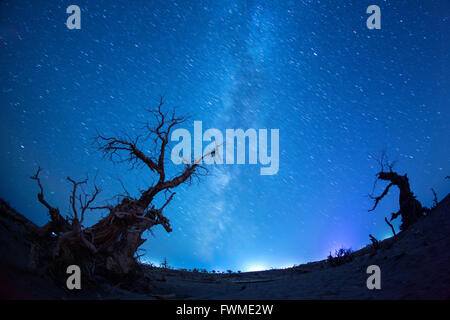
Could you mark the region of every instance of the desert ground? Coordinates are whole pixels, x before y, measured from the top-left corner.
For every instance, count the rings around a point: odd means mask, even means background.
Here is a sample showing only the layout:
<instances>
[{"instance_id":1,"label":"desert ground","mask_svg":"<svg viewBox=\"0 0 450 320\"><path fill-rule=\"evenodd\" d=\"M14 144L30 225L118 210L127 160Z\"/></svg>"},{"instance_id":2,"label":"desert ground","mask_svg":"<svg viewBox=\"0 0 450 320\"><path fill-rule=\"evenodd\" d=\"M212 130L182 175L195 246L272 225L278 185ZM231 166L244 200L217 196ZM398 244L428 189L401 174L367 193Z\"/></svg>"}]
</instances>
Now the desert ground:
<instances>
[{"instance_id":1,"label":"desert ground","mask_svg":"<svg viewBox=\"0 0 450 320\"><path fill-rule=\"evenodd\" d=\"M191 272L140 265L137 274L127 279L113 281L103 278L97 278L95 282L84 285L81 290L67 290L62 282L56 281L47 265L36 265L32 258L37 246L42 245L36 242L34 235L38 227L14 210L4 201L0 201L0 253L1 257L0 278L0 298L5 299L189 299L248 299L252 300L275 299L450 299L450 195L446 196L432 212L408 229L379 243L380 247L376 250L370 245L354 252L352 261L338 266L331 266L326 260L309 263L285 269L256 272L222 274ZM381 290L367 290L366 281L369 275L365 271L369 265L378 265L381 270Z\"/></svg>"}]
</instances>

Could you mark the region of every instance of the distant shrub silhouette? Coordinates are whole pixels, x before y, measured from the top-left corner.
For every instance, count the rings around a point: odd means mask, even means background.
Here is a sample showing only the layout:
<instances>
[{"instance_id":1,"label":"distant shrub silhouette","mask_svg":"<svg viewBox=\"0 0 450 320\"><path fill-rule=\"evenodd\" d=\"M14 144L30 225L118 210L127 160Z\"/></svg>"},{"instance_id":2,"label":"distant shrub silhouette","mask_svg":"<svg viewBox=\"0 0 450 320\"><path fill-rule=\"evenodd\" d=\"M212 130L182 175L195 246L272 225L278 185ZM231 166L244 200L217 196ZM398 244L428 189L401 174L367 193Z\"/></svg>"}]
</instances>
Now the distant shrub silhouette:
<instances>
[{"instance_id":1,"label":"distant shrub silhouette","mask_svg":"<svg viewBox=\"0 0 450 320\"><path fill-rule=\"evenodd\" d=\"M372 243L372 246L374 250L378 250L380 247L380 242L374 237L370 234L369 235L370 239Z\"/></svg>"},{"instance_id":2,"label":"distant shrub silhouette","mask_svg":"<svg viewBox=\"0 0 450 320\"><path fill-rule=\"evenodd\" d=\"M345 249L346 248L342 248L338 250L335 250L335 252L334 256L330 253L327 259L328 264L334 267L350 262L353 260L353 251L351 248Z\"/></svg>"},{"instance_id":3,"label":"distant shrub silhouette","mask_svg":"<svg viewBox=\"0 0 450 320\"><path fill-rule=\"evenodd\" d=\"M169 269L170 267L166 258L165 257L163 261L160 265L160 267L165 269Z\"/></svg>"},{"instance_id":4,"label":"distant shrub silhouette","mask_svg":"<svg viewBox=\"0 0 450 320\"><path fill-rule=\"evenodd\" d=\"M431 208L430 207L430 211L434 209L438 206L438 201L436 192L432 187L431 190L433 194L433 204Z\"/></svg>"}]
</instances>

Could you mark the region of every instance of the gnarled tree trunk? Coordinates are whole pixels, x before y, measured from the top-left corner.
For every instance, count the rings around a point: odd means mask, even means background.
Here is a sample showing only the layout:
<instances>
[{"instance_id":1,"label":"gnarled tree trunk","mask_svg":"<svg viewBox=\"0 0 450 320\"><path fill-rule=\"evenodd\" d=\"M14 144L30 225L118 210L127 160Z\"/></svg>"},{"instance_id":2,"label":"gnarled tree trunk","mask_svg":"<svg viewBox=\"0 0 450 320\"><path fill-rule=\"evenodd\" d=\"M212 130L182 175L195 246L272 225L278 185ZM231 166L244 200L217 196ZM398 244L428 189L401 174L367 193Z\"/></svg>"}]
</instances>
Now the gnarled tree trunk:
<instances>
[{"instance_id":1,"label":"gnarled tree trunk","mask_svg":"<svg viewBox=\"0 0 450 320\"><path fill-rule=\"evenodd\" d=\"M194 177L202 175L200 170L207 170L200 165L203 159L213 154L216 150L203 155L201 159L187 160L182 171L170 179L166 179L165 156L171 130L175 126L186 121L184 117L176 117L174 112L170 114L162 112L163 102L162 98L157 109L149 112L154 115L156 121L153 125L147 123L146 128L148 132L133 139L129 137L123 138L97 136L99 148L111 161L129 163L133 167L141 164L157 176L157 182L153 185L142 191L140 196L135 198L127 193L117 205L92 206L100 191L96 185L94 192L90 194L85 193L79 186L87 183L87 179L78 183L70 178L66 178L73 186L70 202L72 209L71 217L65 218L61 215L59 209L53 207L44 200L43 188L39 177L40 167L32 179L37 181L40 191L37 198L49 210L50 222L42 228L42 233L46 235L52 234L55 238L53 252L55 264L61 266L72 264L79 265L86 273L91 275L101 272L108 272L121 275L131 273L136 265L136 253L138 249L145 241L142 237L143 233L157 225L162 225L168 233L172 231L169 220L162 213L175 194L170 190L190 180ZM109 214L90 227L83 227L85 213L92 210L108 210ZM146 155L138 146L140 138L145 139L152 138L156 153L152 155ZM154 197L161 193L168 196L163 206L157 210L152 204Z\"/></svg>"},{"instance_id":2,"label":"gnarled tree trunk","mask_svg":"<svg viewBox=\"0 0 450 320\"><path fill-rule=\"evenodd\" d=\"M403 175L400 175L392 170L393 164L387 161L385 154L382 154L381 159L379 162L381 166L381 170L377 174L377 180L388 181L389 183L381 195L377 197L371 195L370 197L375 200L373 208L369 210L369 212L375 210L380 200L388 194L389 190L392 186L396 186L400 190L399 201L399 211L391 215L391 221L395 219L400 215L402 222L400 226L400 230L404 230L419 220L429 209L423 206L416 198L411 190L407 174Z\"/></svg>"}]
</instances>

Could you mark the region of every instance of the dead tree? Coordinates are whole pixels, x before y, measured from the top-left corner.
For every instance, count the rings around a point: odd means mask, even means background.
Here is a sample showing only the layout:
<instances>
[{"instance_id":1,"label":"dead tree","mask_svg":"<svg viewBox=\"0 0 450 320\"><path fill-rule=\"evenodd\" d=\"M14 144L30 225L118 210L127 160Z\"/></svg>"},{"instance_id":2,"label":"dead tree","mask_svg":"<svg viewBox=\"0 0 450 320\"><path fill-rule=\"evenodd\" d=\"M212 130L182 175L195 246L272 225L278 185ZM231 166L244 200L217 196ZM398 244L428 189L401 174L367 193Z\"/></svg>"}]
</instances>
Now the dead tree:
<instances>
[{"instance_id":1,"label":"dead tree","mask_svg":"<svg viewBox=\"0 0 450 320\"><path fill-rule=\"evenodd\" d=\"M171 131L174 127L186 121L186 117L179 117L173 112L163 112L163 99L159 104L155 110L147 110L154 117L153 122L147 122L143 129L144 133L133 138L129 136L123 137L107 137L99 134L96 138L99 150L111 161L129 163L133 169L138 165L148 169L155 177L155 182L144 190L136 197L128 195L124 197L115 205L96 206L92 205L101 190L95 186L91 194L85 193L81 188L87 181L76 182L70 178L66 178L73 186L70 202L72 210L71 216L67 218L62 217L58 209L51 206L44 200L43 189L39 177L40 168L32 178L37 181L40 191L37 198L49 211L51 220L43 229L44 233L53 233L57 237L53 253L54 258L63 264L74 263L82 266L91 273L101 271L105 271L117 274L126 274L133 270L136 265L136 253L138 249L146 240L142 238L143 233L155 226L160 225L168 232L172 231L169 219L163 215L163 211L173 198L176 193L171 190L182 184L190 182L194 177L199 177L208 173L200 162L206 157L211 156L212 152L206 154L200 159L189 160L184 164L183 169L169 178L166 168L166 153ZM107 210L108 214L92 226L84 228L83 223L85 213L92 210ZM166 197L164 203L160 208L156 208L153 202L157 194L162 194ZM141 142L149 143L153 146L140 147ZM148 153L143 150L154 150Z\"/></svg>"},{"instance_id":2,"label":"dead tree","mask_svg":"<svg viewBox=\"0 0 450 320\"><path fill-rule=\"evenodd\" d=\"M101 191L96 185L94 191L90 193L85 192L82 186L86 184L88 180L76 181L67 176L67 180L72 184L72 191L69 198L71 211L67 218L62 216L59 209L52 206L44 199L44 190L40 178L41 168L38 168L36 174L30 178L36 180L40 190L38 194L38 199L49 211L50 220L46 225L41 228L40 235L46 237L52 235L54 239L51 255L56 266L63 268L70 264L82 265L83 269L88 275L92 275L95 269L94 259L97 252L95 245L93 244L91 236L83 226L86 211L97 209L92 205Z\"/></svg>"},{"instance_id":3,"label":"dead tree","mask_svg":"<svg viewBox=\"0 0 450 320\"><path fill-rule=\"evenodd\" d=\"M386 223L391 229L394 237L396 237L396 233L394 228L393 226L385 216L385 221Z\"/></svg>"},{"instance_id":4,"label":"dead tree","mask_svg":"<svg viewBox=\"0 0 450 320\"><path fill-rule=\"evenodd\" d=\"M42 169L39 167L35 175L30 177L31 179L36 180L40 191L37 195L38 200L47 208L49 212L50 220L41 230L43 235L47 235L53 232L56 234L61 232L65 232L71 229L69 222L61 215L59 209L51 206L44 198L44 190L40 180L39 175Z\"/></svg>"},{"instance_id":5,"label":"dead tree","mask_svg":"<svg viewBox=\"0 0 450 320\"><path fill-rule=\"evenodd\" d=\"M380 247L380 243L373 235L369 234L370 239L372 243L372 246L374 250L378 250Z\"/></svg>"},{"instance_id":6,"label":"dead tree","mask_svg":"<svg viewBox=\"0 0 450 320\"><path fill-rule=\"evenodd\" d=\"M389 162L389 161L385 153L383 152L379 160L377 160L380 166L380 170L376 175L374 187L375 189L376 182L380 180L390 182L379 196L373 196L373 192L369 197L374 200L374 206L368 211L370 212L375 210L378 204L388 193L391 187L395 186L400 190L399 203L400 208L398 212L392 213L390 221L395 219L400 215L402 222L399 229L404 230L419 220L429 209L423 206L416 198L411 190L407 174L401 175L392 170L396 162Z\"/></svg>"}]
</instances>

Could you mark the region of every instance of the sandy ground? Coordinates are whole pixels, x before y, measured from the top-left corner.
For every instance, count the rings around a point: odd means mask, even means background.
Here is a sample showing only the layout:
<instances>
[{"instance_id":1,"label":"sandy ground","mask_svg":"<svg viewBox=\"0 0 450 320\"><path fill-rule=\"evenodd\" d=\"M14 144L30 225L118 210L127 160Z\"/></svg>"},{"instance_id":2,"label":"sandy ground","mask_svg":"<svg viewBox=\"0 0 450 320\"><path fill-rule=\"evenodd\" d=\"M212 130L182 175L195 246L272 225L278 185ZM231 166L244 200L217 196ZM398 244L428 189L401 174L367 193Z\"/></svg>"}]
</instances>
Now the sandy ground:
<instances>
[{"instance_id":1,"label":"sandy ground","mask_svg":"<svg viewBox=\"0 0 450 320\"><path fill-rule=\"evenodd\" d=\"M450 299L450 195L448 195L432 213L395 238L390 238L383 241L380 249L376 250L369 246L354 253L353 261L337 267L330 267L326 261L315 262L288 269L246 273L226 274L197 273L144 266L142 276L134 282L112 285L105 281L101 281L94 287L83 289L75 293L56 285L49 277L41 266L29 266L29 256L34 242L23 232L37 227L7 206L4 202L0 202L0 251L1 257L0 280L0 297L18 299L264 299ZM368 290L366 284L367 276L366 270L369 265L378 265L381 269L381 290Z\"/></svg>"}]
</instances>

